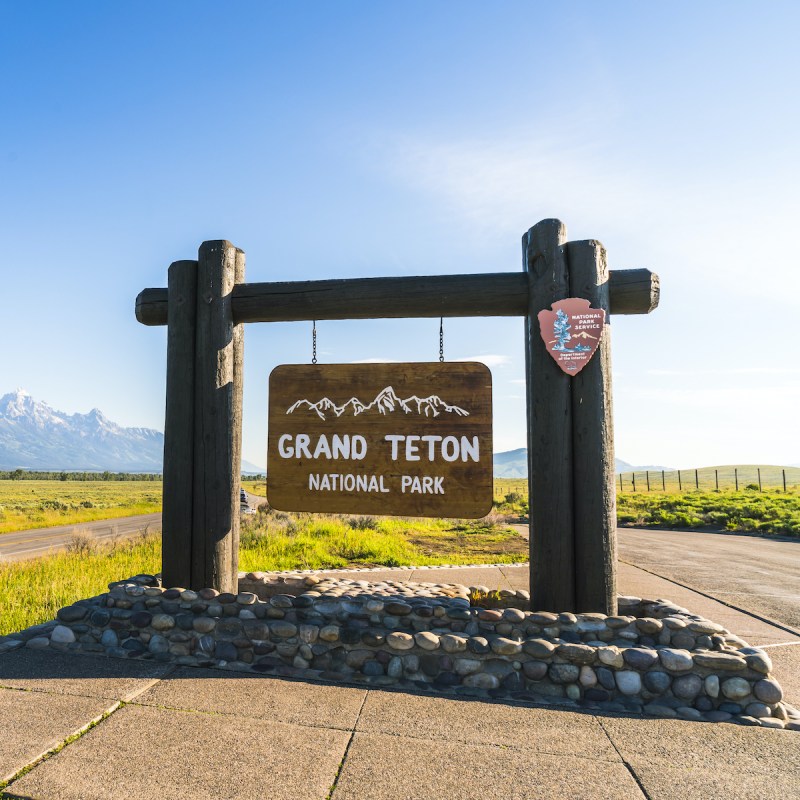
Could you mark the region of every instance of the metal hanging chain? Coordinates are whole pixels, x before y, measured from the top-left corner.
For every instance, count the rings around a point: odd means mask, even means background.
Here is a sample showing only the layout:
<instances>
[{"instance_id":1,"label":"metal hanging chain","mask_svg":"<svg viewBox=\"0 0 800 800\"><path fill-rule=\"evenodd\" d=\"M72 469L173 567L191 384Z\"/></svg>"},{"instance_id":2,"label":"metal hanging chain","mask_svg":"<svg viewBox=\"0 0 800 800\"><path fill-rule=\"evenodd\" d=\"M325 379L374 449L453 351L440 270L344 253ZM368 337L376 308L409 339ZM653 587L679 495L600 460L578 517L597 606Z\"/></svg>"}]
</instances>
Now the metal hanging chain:
<instances>
[{"instance_id":1,"label":"metal hanging chain","mask_svg":"<svg viewBox=\"0 0 800 800\"><path fill-rule=\"evenodd\" d=\"M439 345L439 361L444 363L444 345L443 322L443 317L440 317Z\"/></svg>"},{"instance_id":2,"label":"metal hanging chain","mask_svg":"<svg viewBox=\"0 0 800 800\"><path fill-rule=\"evenodd\" d=\"M316 322L317 321L313 320L312 335L312 364L317 364L317 339Z\"/></svg>"}]
</instances>

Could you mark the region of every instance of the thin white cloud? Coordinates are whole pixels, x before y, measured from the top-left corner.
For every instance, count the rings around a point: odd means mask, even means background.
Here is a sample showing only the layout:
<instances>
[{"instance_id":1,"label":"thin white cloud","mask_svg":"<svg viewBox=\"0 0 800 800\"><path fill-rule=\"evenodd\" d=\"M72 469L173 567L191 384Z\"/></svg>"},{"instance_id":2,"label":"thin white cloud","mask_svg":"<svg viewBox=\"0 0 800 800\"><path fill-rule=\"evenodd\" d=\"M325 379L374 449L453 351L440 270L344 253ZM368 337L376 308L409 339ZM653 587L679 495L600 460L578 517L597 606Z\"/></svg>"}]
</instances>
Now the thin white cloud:
<instances>
[{"instance_id":1,"label":"thin white cloud","mask_svg":"<svg viewBox=\"0 0 800 800\"><path fill-rule=\"evenodd\" d=\"M391 363L400 363L397 359L375 358L367 358L353 361L350 363L357 364L368 364Z\"/></svg>"},{"instance_id":2,"label":"thin white cloud","mask_svg":"<svg viewBox=\"0 0 800 800\"><path fill-rule=\"evenodd\" d=\"M509 356L501 354L485 354L483 355L479 355L454 359L452 360L459 362L481 362L490 368L506 366L511 363L511 359Z\"/></svg>"},{"instance_id":3,"label":"thin white cloud","mask_svg":"<svg viewBox=\"0 0 800 800\"><path fill-rule=\"evenodd\" d=\"M774 375L787 376L800 375L800 369L794 368L748 367L739 367L735 368L728 368L693 370L669 369L646 369L644 374L660 377L681 377L711 375L719 376L730 375Z\"/></svg>"}]
</instances>

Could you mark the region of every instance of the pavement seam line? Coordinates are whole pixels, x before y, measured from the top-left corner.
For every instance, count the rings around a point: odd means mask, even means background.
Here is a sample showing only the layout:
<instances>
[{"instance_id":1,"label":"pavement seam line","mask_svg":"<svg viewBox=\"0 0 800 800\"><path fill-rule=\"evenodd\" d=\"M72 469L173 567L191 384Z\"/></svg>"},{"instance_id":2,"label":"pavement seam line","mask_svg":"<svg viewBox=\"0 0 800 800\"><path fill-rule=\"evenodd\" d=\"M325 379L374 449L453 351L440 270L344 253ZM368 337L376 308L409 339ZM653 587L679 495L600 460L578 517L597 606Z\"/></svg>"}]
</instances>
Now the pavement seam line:
<instances>
[{"instance_id":1,"label":"pavement seam line","mask_svg":"<svg viewBox=\"0 0 800 800\"><path fill-rule=\"evenodd\" d=\"M366 691L348 739L342 758L338 767L332 783L325 800L331 800L334 794L351 746L354 739L355 733L365 705L369 696L370 692Z\"/></svg>"},{"instance_id":2,"label":"pavement seam line","mask_svg":"<svg viewBox=\"0 0 800 800\"><path fill-rule=\"evenodd\" d=\"M147 691L177 670L177 665L172 664L168 666L164 673L158 677L150 679L147 683L140 687L132 690L120 698L121 701L125 703L130 703L142 694Z\"/></svg>"},{"instance_id":3,"label":"pavement seam line","mask_svg":"<svg viewBox=\"0 0 800 800\"><path fill-rule=\"evenodd\" d=\"M621 559L617 559L622 563L645 572L649 574L667 581L697 594L708 599L710 599L732 609L765 623L796 636L800 636L800 632L790 627L769 618L743 608L702 591L696 588L655 572L639 565Z\"/></svg>"},{"instance_id":4,"label":"pavement seam line","mask_svg":"<svg viewBox=\"0 0 800 800\"><path fill-rule=\"evenodd\" d=\"M652 800L651 796L646 789L632 766L623 755L603 723L601 717L595 716L597 722L612 746L617 753L621 761L641 791L643 796L647 800Z\"/></svg>"},{"instance_id":5,"label":"pavement seam line","mask_svg":"<svg viewBox=\"0 0 800 800\"><path fill-rule=\"evenodd\" d=\"M752 645L761 649L780 647L800 646L800 641L792 641L790 642L778 643L758 645Z\"/></svg>"},{"instance_id":6,"label":"pavement seam line","mask_svg":"<svg viewBox=\"0 0 800 800\"><path fill-rule=\"evenodd\" d=\"M125 703L117 701L101 714L91 720L87 724L70 734L55 746L43 752L5 781L0 781L1 798L14 798L14 793L10 794L5 790L15 782L29 773L40 764L62 751L68 746L81 738L89 731L96 727L122 707Z\"/></svg>"},{"instance_id":7,"label":"pavement seam line","mask_svg":"<svg viewBox=\"0 0 800 800\"><path fill-rule=\"evenodd\" d=\"M531 753L530 749L521 745L484 741L472 741L461 739L448 739L423 736L405 733L398 733L382 730L362 730L354 731L365 736L382 736L410 740L416 742L426 742L433 743L450 742L467 746L489 748L512 751L519 753ZM537 748L535 753L558 758L584 759L595 762L610 763L620 763L616 760L576 753L566 753L562 751L551 751L547 749ZM558 709L567 712L570 709Z\"/></svg>"}]
</instances>

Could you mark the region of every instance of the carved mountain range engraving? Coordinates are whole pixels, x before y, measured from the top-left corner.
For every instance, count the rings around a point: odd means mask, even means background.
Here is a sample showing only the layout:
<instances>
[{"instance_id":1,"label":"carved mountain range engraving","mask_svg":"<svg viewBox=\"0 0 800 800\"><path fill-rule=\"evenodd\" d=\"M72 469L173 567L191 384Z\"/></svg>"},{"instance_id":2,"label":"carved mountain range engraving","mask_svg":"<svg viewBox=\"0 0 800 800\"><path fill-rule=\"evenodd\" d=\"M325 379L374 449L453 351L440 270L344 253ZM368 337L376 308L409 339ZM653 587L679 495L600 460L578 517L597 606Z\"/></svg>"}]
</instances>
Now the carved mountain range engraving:
<instances>
[{"instance_id":1,"label":"carved mountain range engraving","mask_svg":"<svg viewBox=\"0 0 800 800\"><path fill-rule=\"evenodd\" d=\"M326 415L342 416L346 414L356 416L367 413L378 413L384 415L399 411L405 414L414 414L427 417L437 417L444 413L465 417L470 413L457 406L449 404L435 394L422 398L415 395L402 399L396 394L392 386L385 386L371 402L365 403L356 397L352 397L342 405L338 405L326 396L316 402L305 399L298 400L289 407L286 414L292 414L300 409L316 413L320 419L327 420Z\"/></svg>"}]
</instances>

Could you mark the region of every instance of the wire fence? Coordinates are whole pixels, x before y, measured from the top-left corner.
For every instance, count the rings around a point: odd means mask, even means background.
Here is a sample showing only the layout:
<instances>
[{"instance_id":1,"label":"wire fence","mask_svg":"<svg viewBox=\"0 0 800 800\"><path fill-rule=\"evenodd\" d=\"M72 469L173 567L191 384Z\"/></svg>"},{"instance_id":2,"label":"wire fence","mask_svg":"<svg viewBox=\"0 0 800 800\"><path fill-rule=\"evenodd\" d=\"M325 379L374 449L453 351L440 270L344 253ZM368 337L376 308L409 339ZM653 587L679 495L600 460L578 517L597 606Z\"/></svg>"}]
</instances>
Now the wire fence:
<instances>
[{"instance_id":1,"label":"wire fence","mask_svg":"<svg viewBox=\"0 0 800 800\"><path fill-rule=\"evenodd\" d=\"M638 471L618 474L617 484L619 492L675 492L698 491L772 491L797 492L800 488L800 469L763 466L739 466L741 467L711 468L665 471Z\"/></svg>"},{"instance_id":2,"label":"wire fence","mask_svg":"<svg viewBox=\"0 0 800 800\"><path fill-rule=\"evenodd\" d=\"M739 466L737 467L706 468L666 471L637 471L618 474L616 480L617 491L624 493L656 492L667 493L698 491L778 491L790 493L800 493L800 468L786 468L767 466ZM511 494L528 497L528 480L517 478L499 478L494 480L494 500L501 501Z\"/></svg>"}]
</instances>

